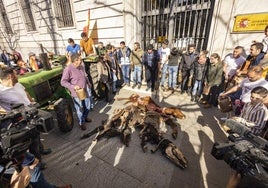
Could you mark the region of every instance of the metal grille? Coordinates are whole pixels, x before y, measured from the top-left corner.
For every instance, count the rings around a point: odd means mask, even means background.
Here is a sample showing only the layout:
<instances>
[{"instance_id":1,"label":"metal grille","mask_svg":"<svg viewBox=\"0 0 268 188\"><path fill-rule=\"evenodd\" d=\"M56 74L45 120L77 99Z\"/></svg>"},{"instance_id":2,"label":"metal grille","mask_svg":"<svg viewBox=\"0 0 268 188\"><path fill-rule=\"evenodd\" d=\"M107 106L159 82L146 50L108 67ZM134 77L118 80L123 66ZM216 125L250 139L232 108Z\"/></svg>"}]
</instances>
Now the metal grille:
<instances>
[{"instance_id":1,"label":"metal grille","mask_svg":"<svg viewBox=\"0 0 268 188\"><path fill-rule=\"evenodd\" d=\"M0 18L1 26L2 26L5 33L8 34L13 34L12 28L8 18L7 15L6 10L5 8L2 0L0 0L0 9L1 13Z\"/></svg>"},{"instance_id":2,"label":"metal grille","mask_svg":"<svg viewBox=\"0 0 268 188\"><path fill-rule=\"evenodd\" d=\"M31 8L29 0L20 0L20 3L22 10L25 22L26 29L28 32L32 31L36 31L36 26L34 20L34 19Z\"/></svg>"},{"instance_id":3,"label":"metal grille","mask_svg":"<svg viewBox=\"0 0 268 188\"><path fill-rule=\"evenodd\" d=\"M70 0L53 0L55 1L54 6L55 4L55 12L57 23L59 28L66 27L70 27L74 26L73 18L72 13L71 7Z\"/></svg>"},{"instance_id":4,"label":"metal grille","mask_svg":"<svg viewBox=\"0 0 268 188\"><path fill-rule=\"evenodd\" d=\"M183 50L186 49L189 44L196 44L198 50L202 50L207 48L208 32L210 28L211 18L213 8L215 0L148 0L144 1L143 10L143 17L142 15L144 33L143 40L145 46L150 43L161 43L165 39L169 39L172 45L177 47Z\"/></svg>"}]
</instances>

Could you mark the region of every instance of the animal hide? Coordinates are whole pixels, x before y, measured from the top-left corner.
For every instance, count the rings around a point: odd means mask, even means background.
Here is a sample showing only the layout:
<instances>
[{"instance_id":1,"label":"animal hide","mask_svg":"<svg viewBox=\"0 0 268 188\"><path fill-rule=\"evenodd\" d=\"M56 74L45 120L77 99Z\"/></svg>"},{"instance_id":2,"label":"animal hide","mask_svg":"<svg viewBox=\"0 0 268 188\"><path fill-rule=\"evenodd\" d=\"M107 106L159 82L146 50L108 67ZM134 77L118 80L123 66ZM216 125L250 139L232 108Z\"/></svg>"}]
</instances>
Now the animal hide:
<instances>
[{"instance_id":1,"label":"animal hide","mask_svg":"<svg viewBox=\"0 0 268 188\"><path fill-rule=\"evenodd\" d=\"M160 125L164 123L172 128L172 137L176 140L178 133L178 126L180 126L176 119L182 119L186 116L177 108L162 108L153 101L151 97L147 96L145 97L141 97L136 94L132 94L129 98L119 99L120 100L127 100L125 104L131 103L131 105L121 109L116 109L112 117L102 125L87 133L82 134L80 139L87 138L97 133L100 133L94 138L98 141L103 137L109 137L120 136L121 141L124 145L128 146L131 138L131 134L133 129L140 128L139 136L141 140L141 146L143 151L146 152L148 147L146 145L148 142L152 144L157 145L151 152L156 152L159 148L165 156L182 169L186 168L188 163L186 159L180 150L169 140L163 137L163 133L161 131Z\"/></svg>"}]
</instances>

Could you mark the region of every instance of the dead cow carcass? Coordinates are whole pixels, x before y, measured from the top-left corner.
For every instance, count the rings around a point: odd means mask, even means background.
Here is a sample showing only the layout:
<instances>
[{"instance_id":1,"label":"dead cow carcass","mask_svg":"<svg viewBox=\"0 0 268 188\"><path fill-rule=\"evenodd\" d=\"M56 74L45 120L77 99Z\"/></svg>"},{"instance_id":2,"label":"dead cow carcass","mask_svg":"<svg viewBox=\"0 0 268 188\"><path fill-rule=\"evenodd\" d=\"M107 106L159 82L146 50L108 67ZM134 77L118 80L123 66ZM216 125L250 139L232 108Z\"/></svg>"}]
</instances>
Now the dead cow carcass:
<instances>
[{"instance_id":1,"label":"dead cow carcass","mask_svg":"<svg viewBox=\"0 0 268 188\"><path fill-rule=\"evenodd\" d=\"M145 112L148 111L154 111L167 115L171 115L176 118L180 119L184 119L186 117L179 108L171 107L170 108L166 107L163 108L156 104L150 96L148 96L142 97L137 94L132 94L130 97L126 98L119 98L116 100L127 100L124 104L131 103L136 106L137 106L142 110Z\"/></svg>"},{"instance_id":2,"label":"dead cow carcass","mask_svg":"<svg viewBox=\"0 0 268 188\"><path fill-rule=\"evenodd\" d=\"M142 114L140 110L140 109L133 105L131 105L121 109L119 109L115 110L114 114L110 120L106 123L105 124L100 126L89 132L81 135L81 139L90 137L94 134L99 133L95 139L98 141L99 140L103 137L109 137L120 136L122 142L124 143L127 147L129 143L132 130L135 129L135 125L139 124L142 120Z\"/></svg>"},{"instance_id":3,"label":"dead cow carcass","mask_svg":"<svg viewBox=\"0 0 268 188\"><path fill-rule=\"evenodd\" d=\"M187 159L186 158L173 142L163 137L163 135L161 131L160 130L160 126L163 119L159 114L151 112L147 112L145 115L144 120L141 125L142 129L139 134L140 134L141 142L141 146L144 152L146 152L147 148L146 143L148 142L152 144L157 145L154 149L151 150L152 152L153 153L160 149L163 155L164 155L169 159L175 164L181 168L183 169L187 167L188 163Z\"/></svg>"}]
</instances>

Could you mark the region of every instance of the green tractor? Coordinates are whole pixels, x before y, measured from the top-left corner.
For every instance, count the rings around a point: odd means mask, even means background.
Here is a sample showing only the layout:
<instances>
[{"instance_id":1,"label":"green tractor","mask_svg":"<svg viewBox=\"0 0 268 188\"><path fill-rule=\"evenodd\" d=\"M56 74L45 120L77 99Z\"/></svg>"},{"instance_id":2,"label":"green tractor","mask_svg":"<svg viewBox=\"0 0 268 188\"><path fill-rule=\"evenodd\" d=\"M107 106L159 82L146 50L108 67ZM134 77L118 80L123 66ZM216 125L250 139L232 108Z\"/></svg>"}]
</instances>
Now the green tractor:
<instances>
[{"instance_id":1,"label":"green tractor","mask_svg":"<svg viewBox=\"0 0 268 188\"><path fill-rule=\"evenodd\" d=\"M68 90L60 85L60 81L62 76L63 69L67 61L66 56L54 56L52 62L52 68L46 68L35 72L31 72L24 75L19 76L19 82L24 86L26 90L30 95L40 106L40 108L46 111L55 111L57 122L59 129L63 132L68 132L72 130L74 125L73 108L73 102ZM88 73L90 76L94 87L95 85L93 80L97 75L93 76L96 74L96 67L97 57L92 57L86 58L84 60L86 67L88 67Z\"/></svg>"}]
</instances>

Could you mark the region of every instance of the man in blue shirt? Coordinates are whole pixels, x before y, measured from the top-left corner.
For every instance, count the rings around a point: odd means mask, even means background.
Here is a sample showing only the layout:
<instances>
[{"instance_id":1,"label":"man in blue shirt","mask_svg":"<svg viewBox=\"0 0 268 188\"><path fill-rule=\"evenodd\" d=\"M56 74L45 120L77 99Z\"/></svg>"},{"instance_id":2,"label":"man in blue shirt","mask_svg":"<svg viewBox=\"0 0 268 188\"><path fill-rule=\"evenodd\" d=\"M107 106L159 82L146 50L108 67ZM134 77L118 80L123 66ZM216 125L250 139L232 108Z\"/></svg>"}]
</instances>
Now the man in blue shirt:
<instances>
[{"instance_id":1,"label":"man in blue shirt","mask_svg":"<svg viewBox=\"0 0 268 188\"><path fill-rule=\"evenodd\" d=\"M66 49L67 56L70 56L72 54L79 54L80 56L80 45L76 44L72 38L69 38L68 41L69 44Z\"/></svg>"}]
</instances>

